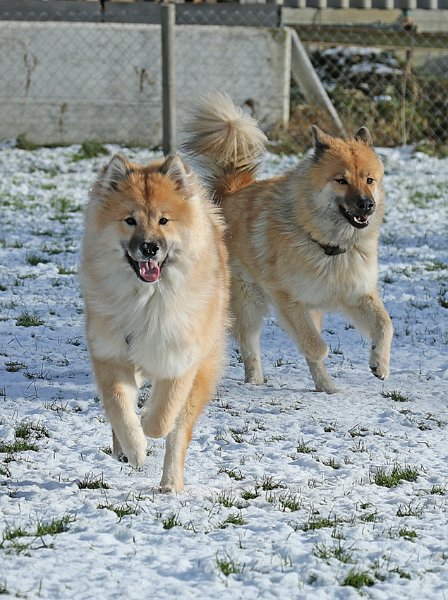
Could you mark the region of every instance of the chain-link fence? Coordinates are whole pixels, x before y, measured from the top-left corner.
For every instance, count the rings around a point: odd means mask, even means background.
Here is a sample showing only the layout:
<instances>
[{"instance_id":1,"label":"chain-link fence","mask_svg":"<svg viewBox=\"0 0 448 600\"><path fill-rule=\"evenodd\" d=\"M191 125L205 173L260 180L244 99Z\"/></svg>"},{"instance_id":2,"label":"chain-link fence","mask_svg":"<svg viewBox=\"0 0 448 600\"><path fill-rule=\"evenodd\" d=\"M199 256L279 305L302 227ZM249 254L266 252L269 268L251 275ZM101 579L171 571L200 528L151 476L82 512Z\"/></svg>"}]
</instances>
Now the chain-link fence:
<instances>
[{"instance_id":1,"label":"chain-link fence","mask_svg":"<svg viewBox=\"0 0 448 600\"><path fill-rule=\"evenodd\" d=\"M316 71L348 132L352 132L361 125L367 125L374 134L376 144L387 146L411 144L423 149L444 153L448 152L448 32L418 32L414 25L406 29L398 23L393 25L378 24L367 26L342 25L332 26L298 26L297 31L307 50ZM299 88L293 82L291 104L290 137L292 144L295 135L296 144L306 146L310 139L302 134L310 122L322 121L332 128L327 116L314 107L308 105Z\"/></svg>"},{"instance_id":2,"label":"chain-link fence","mask_svg":"<svg viewBox=\"0 0 448 600\"><path fill-rule=\"evenodd\" d=\"M280 79L276 81L277 95L290 95L290 118L288 130L281 126L287 101L279 110L273 102L263 102L274 75L268 66L275 48L244 27L258 26L274 33L280 24L290 26L296 30L348 134L363 124L370 128L378 145L414 144L422 148L443 152L448 149L448 31L437 31L437 25L426 30L403 13L404 18L393 23L345 24L340 15L334 23L303 22L301 9L287 9L289 17L295 10L296 18L286 18L277 4L239 4L225 2L217 4L176 4L177 35L188 40L177 54L176 73L190 73L177 87L178 104L187 108L194 95L212 87L230 91L238 103L245 103L266 126L276 148L287 151L301 150L309 146L311 122L336 133L334 124L325 110L314 104L294 80L285 87ZM150 2L123 4L61 0L23 0L19 2L0 0L0 24L15 30L14 36L1 35L0 92L3 125L2 137L12 138L22 134L39 143L44 133L53 129L55 142L93 140L150 144L149 140L159 139L162 110L160 20L160 5ZM230 37L219 39L218 30L209 25L237 26ZM182 31L182 24L204 24L203 35ZM105 140L102 134L104 122L109 124L116 135ZM151 35L146 32L133 35L140 24L153 24ZM260 54L259 68L254 69L250 59ZM76 140L66 134L76 129ZM97 28L104 21L109 28ZM48 91L51 87L52 93L49 103Z\"/></svg>"},{"instance_id":3,"label":"chain-link fence","mask_svg":"<svg viewBox=\"0 0 448 600\"><path fill-rule=\"evenodd\" d=\"M128 24L116 25L99 30L91 23L8 21L2 31L1 41L0 80L1 128L4 140L20 137L21 143L31 142L37 144L62 144L92 140L111 142L143 143L155 137L162 108L160 81L161 62L160 51L160 32L156 26L151 38L133 34L133 26ZM112 132L105 137L104 131Z\"/></svg>"},{"instance_id":4,"label":"chain-link fence","mask_svg":"<svg viewBox=\"0 0 448 600\"><path fill-rule=\"evenodd\" d=\"M8 0L0 0L0 139L21 138L37 144L58 143L63 144L91 140L132 144L160 145L162 141L162 118L161 5L150 2L127 4L108 3L104 12L99 2L23 0L19 3ZM265 126L287 121L289 111L288 36L285 29L277 28L280 10L274 5L237 5L235 11L226 5L176 6L176 101L180 126L195 98L210 89L228 91L239 104L247 104ZM234 27L216 27L220 23Z\"/></svg>"}]
</instances>

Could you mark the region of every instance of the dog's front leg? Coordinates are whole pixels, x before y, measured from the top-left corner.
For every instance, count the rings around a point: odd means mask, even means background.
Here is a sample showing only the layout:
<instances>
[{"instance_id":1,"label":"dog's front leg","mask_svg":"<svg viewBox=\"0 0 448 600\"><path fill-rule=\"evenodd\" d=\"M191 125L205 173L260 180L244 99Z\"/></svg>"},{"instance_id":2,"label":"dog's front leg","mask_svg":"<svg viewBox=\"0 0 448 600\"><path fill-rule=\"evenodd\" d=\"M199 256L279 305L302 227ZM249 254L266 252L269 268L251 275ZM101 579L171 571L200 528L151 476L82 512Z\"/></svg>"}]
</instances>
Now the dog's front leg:
<instances>
[{"instance_id":1,"label":"dog's front leg","mask_svg":"<svg viewBox=\"0 0 448 600\"><path fill-rule=\"evenodd\" d=\"M286 292L279 292L275 291L272 295L282 325L295 341L299 348L306 358L313 362L319 362L328 356L328 348L321 336L315 323L311 311L303 303L292 297Z\"/></svg>"},{"instance_id":2,"label":"dog's front leg","mask_svg":"<svg viewBox=\"0 0 448 600\"><path fill-rule=\"evenodd\" d=\"M338 390L329 375L323 361L311 361L308 357L306 359L309 369L314 382L316 391L331 394L336 393ZM310 309L309 314L318 332L320 333L322 329L323 315L323 311L316 309Z\"/></svg>"},{"instance_id":3,"label":"dog's front leg","mask_svg":"<svg viewBox=\"0 0 448 600\"><path fill-rule=\"evenodd\" d=\"M369 365L374 375L382 380L386 379L389 375L390 369L390 355L393 332L393 327L390 317L383 304L378 294L375 292L361 298L358 304L354 306L346 307L345 311L352 320L357 328L368 335L372 343Z\"/></svg>"},{"instance_id":4,"label":"dog's front leg","mask_svg":"<svg viewBox=\"0 0 448 600\"><path fill-rule=\"evenodd\" d=\"M172 429L178 415L181 409L185 404L193 384L197 369L196 367L189 370L181 377L170 379L154 380L151 393L143 411L141 420L144 432L147 436L155 438L165 437Z\"/></svg>"},{"instance_id":5,"label":"dog's front leg","mask_svg":"<svg viewBox=\"0 0 448 600\"><path fill-rule=\"evenodd\" d=\"M325 392L328 394L338 393L338 389L333 382L323 362L324 361L312 361L307 358L306 359L307 364L314 382L316 391L321 392Z\"/></svg>"},{"instance_id":6,"label":"dog's front leg","mask_svg":"<svg viewBox=\"0 0 448 600\"><path fill-rule=\"evenodd\" d=\"M111 425L113 433L113 454L116 458L120 458L124 455L132 466L138 467L142 465L146 456L147 442L135 410L137 397L137 386L134 369L132 365L92 358L92 364L99 392L106 415Z\"/></svg>"},{"instance_id":7,"label":"dog's front leg","mask_svg":"<svg viewBox=\"0 0 448 600\"><path fill-rule=\"evenodd\" d=\"M161 492L178 492L183 489L184 481L184 466L186 454L191 438L194 425L205 404L210 400L216 385L217 380L222 368L223 360L223 349L217 346L212 352L200 365L195 377L188 397L178 413L174 426L167 437L162 479L160 485Z\"/></svg>"},{"instance_id":8,"label":"dog's front leg","mask_svg":"<svg viewBox=\"0 0 448 600\"><path fill-rule=\"evenodd\" d=\"M162 480L160 486L162 492L180 492L183 488L183 472L186 450L190 441L191 433L185 426L185 408L192 390L197 368L189 370L181 377L175 379L154 381L152 391L142 414L142 424L145 434L151 437L158 438L167 436Z\"/></svg>"},{"instance_id":9,"label":"dog's front leg","mask_svg":"<svg viewBox=\"0 0 448 600\"><path fill-rule=\"evenodd\" d=\"M310 309L300 302L292 298L286 292L277 292L273 295L281 322L284 327L293 338L305 356L312 377L315 385L316 391L323 391L330 394L338 391L333 383L325 367L323 360L328 354L328 348L320 334L323 316L322 311L315 309Z\"/></svg>"}]
</instances>

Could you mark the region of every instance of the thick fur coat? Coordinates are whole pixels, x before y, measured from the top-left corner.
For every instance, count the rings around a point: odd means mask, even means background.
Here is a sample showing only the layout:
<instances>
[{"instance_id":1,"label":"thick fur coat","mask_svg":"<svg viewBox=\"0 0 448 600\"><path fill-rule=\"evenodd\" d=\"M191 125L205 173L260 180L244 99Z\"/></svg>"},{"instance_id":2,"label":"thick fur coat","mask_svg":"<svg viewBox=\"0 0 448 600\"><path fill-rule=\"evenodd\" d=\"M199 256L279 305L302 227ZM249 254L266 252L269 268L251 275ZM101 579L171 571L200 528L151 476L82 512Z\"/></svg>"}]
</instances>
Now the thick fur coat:
<instances>
[{"instance_id":1,"label":"thick fur coat","mask_svg":"<svg viewBox=\"0 0 448 600\"><path fill-rule=\"evenodd\" d=\"M383 165L373 149L370 134L363 126L353 138L345 140L328 135L313 127L314 148L296 167L283 176L261 181L256 180L257 166L264 150L265 138L254 119L235 106L227 95L214 94L199 105L186 129L186 149L201 160L216 201L222 208L228 229L227 238L232 276L231 308L234 319L234 334L240 346L245 368L246 381L258 384L263 382L259 345L260 330L270 303L275 306L281 323L305 356L317 390L332 393L337 390L324 365L328 349L320 334L325 311L343 311L371 341L370 369L381 380L389 375L390 351L393 329L377 289L378 268L377 263L379 229L384 213Z\"/></svg>"},{"instance_id":2,"label":"thick fur coat","mask_svg":"<svg viewBox=\"0 0 448 600\"><path fill-rule=\"evenodd\" d=\"M161 488L179 492L183 487L184 460L194 424L201 410L213 393L223 366L228 315L228 279L227 252L224 240L224 225L218 209L213 205L189 168L176 155L142 166L128 162L123 156L117 154L101 172L93 187L86 211L80 275L85 306L87 339L97 387L113 432L113 454L118 458L125 457L133 466L141 466L146 458L147 437L167 437ZM152 381L151 394L144 408L141 420L135 412L139 384L144 378Z\"/></svg>"}]
</instances>

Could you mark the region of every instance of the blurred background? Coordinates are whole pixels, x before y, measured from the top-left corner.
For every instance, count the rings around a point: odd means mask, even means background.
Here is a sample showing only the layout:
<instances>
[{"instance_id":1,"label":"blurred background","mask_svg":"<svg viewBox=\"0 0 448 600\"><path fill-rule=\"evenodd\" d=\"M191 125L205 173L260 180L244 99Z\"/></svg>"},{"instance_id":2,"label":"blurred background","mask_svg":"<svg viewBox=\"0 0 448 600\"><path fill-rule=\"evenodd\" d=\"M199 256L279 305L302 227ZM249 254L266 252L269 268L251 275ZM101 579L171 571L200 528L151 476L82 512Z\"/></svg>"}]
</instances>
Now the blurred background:
<instances>
[{"instance_id":1,"label":"blurred background","mask_svg":"<svg viewBox=\"0 0 448 600\"><path fill-rule=\"evenodd\" d=\"M14 140L23 147L95 141L161 147L164 137L164 114L170 109L176 137L197 97L211 89L227 91L234 100L257 118L271 140L271 149L280 152L301 152L310 145L310 124L317 124L330 133L353 134L362 124L370 128L377 146L410 145L439 156L448 155L448 0L286 0L274 3L230 2L176 2L173 7L174 20L162 36L162 13L165 3L143 1L71 0L0 0L0 141ZM168 73L170 104L164 94ZM169 60L163 59L162 48L169 49Z\"/></svg>"}]
</instances>

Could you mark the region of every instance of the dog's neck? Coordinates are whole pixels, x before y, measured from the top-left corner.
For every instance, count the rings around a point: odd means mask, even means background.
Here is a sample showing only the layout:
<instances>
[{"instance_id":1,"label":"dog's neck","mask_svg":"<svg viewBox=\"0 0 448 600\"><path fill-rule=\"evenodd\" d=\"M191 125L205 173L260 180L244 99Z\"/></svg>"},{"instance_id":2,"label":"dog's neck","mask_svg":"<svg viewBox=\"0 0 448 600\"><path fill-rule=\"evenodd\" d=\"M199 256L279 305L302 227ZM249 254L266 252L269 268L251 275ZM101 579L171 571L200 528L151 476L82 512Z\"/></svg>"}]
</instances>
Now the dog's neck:
<instances>
[{"instance_id":1,"label":"dog's neck","mask_svg":"<svg viewBox=\"0 0 448 600\"><path fill-rule=\"evenodd\" d=\"M346 249L339 247L341 246L333 245L329 245L331 244L326 245L321 243L310 236L312 241L319 245L324 251L326 255L330 256L334 256L342 254L347 252L350 249Z\"/></svg>"}]
</instances>

